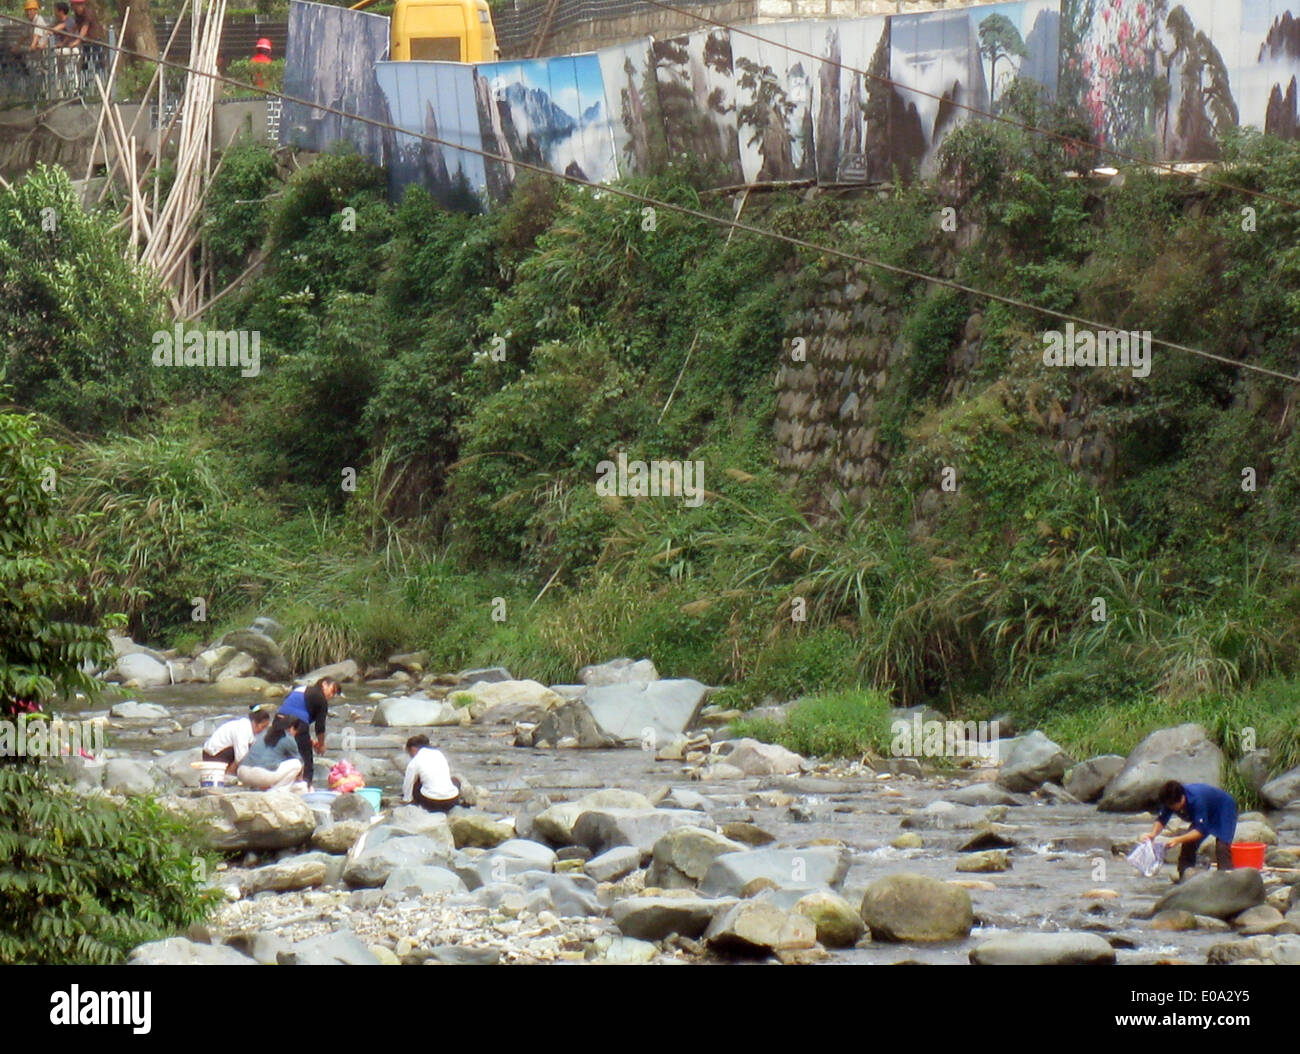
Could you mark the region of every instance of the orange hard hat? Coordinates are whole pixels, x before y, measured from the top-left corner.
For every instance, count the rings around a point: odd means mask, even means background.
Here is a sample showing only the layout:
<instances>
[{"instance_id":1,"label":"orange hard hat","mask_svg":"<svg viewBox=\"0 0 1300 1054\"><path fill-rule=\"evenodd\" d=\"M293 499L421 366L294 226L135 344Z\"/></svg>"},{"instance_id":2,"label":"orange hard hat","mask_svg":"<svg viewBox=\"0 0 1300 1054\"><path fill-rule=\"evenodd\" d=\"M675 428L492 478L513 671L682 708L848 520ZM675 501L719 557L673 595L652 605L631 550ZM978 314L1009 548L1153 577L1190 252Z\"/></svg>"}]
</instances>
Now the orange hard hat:
<instances>
[{"instance_id":1,"label":"orange hard hat","mask_svg":"<svg viewBox=\"0 0 1300 1054\"><path fill-rule=\"evenodd\" d=\"M24 11L39 10L39 5L38 0L26 0L24 7Z\"/></svg>"}]
</instances>

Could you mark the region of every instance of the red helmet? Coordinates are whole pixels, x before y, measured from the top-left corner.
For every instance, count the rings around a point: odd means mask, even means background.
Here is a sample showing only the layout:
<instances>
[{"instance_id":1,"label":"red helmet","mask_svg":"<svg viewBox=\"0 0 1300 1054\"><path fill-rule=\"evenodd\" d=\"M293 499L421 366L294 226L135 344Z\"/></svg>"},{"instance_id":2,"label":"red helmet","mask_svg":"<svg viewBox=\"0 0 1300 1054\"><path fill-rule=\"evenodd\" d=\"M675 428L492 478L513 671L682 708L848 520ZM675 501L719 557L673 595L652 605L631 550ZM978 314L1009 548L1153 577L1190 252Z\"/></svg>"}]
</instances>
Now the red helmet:
<instances>
[{"instance_id":1,"label":"red helmet","mask_svg":"<svg viewBox=\"0 0 1300 1054\"><path fill-rule=\"evenodd\" d=\"M272 47L271 42L266 38L261 38L257 40L255 47L256 50L264 50L271 53Z\"/></svg>"}]
</instances>

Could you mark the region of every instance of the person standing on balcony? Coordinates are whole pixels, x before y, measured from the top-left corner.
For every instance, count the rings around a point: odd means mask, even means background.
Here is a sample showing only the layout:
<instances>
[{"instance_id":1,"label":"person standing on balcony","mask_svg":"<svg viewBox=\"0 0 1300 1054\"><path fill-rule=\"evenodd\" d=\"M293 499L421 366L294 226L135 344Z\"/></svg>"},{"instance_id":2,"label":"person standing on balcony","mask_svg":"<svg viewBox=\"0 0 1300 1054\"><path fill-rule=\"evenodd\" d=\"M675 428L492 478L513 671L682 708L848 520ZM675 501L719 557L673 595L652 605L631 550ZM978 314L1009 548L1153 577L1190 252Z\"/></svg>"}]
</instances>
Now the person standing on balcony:
<instances>
[{"instance_id":1,"label":"person standing on balcony","mask_svg":"<svg viewBox=\"0 0 1300 1054\"><path fill-rule=\"evenodd\" d=\"M51 44L51 34L49 28L49 23L40 13L38 0L25 0L24 13L33 26L33 33L26 50L33 53L45 51Z\"/></svg>"},{"instance_id":2,"label":"person standing on balcony","mask_svg":"<svg viewBox=\"0 0 1300 1054\"><path fill-rule=\"evenodd\" d=\"M75 30L83 55L85 64L91 75L103 69L103 44L106 39L104 28L95 15L86 0L72 0L75 23Z\"/></svg>"},{"instance_id":3,"label":"person standing on balcony","mask_svg":"<svg viewBox=\"0 0 1300 1054\"><path fill-rule=\"evenodd\" d=\"M60 0L55 6L56 13L53 32L54 46L62 53L77 47L76 24L67 0Z\"/></svg>"}]
</instances>

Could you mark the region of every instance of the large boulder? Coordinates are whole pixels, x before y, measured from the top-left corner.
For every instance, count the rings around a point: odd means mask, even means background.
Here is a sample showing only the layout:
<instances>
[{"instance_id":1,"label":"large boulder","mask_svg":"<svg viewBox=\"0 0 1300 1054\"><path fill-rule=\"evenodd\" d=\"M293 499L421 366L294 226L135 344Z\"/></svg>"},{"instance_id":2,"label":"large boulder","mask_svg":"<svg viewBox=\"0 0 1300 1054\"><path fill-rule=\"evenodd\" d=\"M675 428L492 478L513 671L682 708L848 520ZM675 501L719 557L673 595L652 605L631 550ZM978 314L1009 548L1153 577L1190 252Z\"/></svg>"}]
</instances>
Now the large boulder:
<instances>
[{"instance_id":1,"label":"large boulder","mask_svg":"<svg viewBox=\"0 0 1300 1054\"><path fill-rule=\"evenodd\" d=\"M969 952L969 961L975 965L1002 965L1025 966L1050 965L1113 965L1116 960L1115 951L1108 942L1096 934L1084 933L1046 933L1022 932L1002 934L980 944Z\"/></svg>"},{"instance_id":2,"label":"large boulder","mask_svg":"<svg viewBox=\"0 0 1300 1054\"><path fill-rule=\"evenodd\" d=\"M273 790L264 792L248 791L186 799L166 799L165 804L173 810L189 817L199 826L209 848L232 851L278 849L296 847L309 840L317 824L311 809L300 796L288 790Z\"/></svg>"},{"instance_id":3,"label":"large boulder","mask_svg":"<svg viewBox=\"0 0 1300 1054\"><path fill-rule=\"evenodd\" d=\"M1265 902L1265 890L1260 872L1252 868L1227 871L1212 871L1191 877L1178 885L1158 901L1152 910L1153 914L1180 910L1226 920L1249 908Z\"/></svg>"},{"instance_id":4,"label":"large boulder","mask_svg":"<svg viewBox=\"0 0 1300 1054\"><path fill-rule=\"evenodd\" d=\"M540 843L522 839L510 839L479 856L467 865L483 885L505 882L527 872L549 872L553 870L556 857L554 851ZM462 867L458 871L464 878L466 868Z\"/></svg>"},{"instance_id":5,"label":"large boulder","mask_svg":"<svg viewBox=\"0 0 1300 1054\"><path fill-rule=\"evenodd\" d=\"M1066 771L1073 763L1061 748L1040 731L1035 730L1027 735L1019 738L1002 765L997 781L999 785L1012 792L1027 792L1035 790L1045 782L1060 783Z\"/></svg>"},{"instance_id":6,"label":"large boulder","mask_svg":"<svg viewBox=\"0 0 1300 1054\"><path fill-rule=\"evenodd\" d=\"M721 743L716 756L723 759L725 763L738 769L746 776L784 775L801 772L807 764L804 758L780 745L764 743L750 737Z\"/></svg>"},{"instance_id":7,"label":"large boulder","mask_svg":"<svg viewBox=\"0 0 1300 1054\"><path fill-rule=\"evenodd\" d=\"M865 925L859 913L847 900L835 893L824 890L817 890L803 895L796 903L793 910L811 920L814 924L817 940L826 947L852 947L865 933Z\"/></svg>"},{"instance_id":8,"label":"large boulder","mask_svg":"<svg viewBox=\"0 0 1300 1054\"><path fill-rule=\"evenodd\" d=\"M655 681L660 678L652 661L648 659L634 661L629 658L618 658L604 663L586 666L579 671L579 679L582 684L593 687L626 683Z\"/></svg>"},{"instance_id":9,"label":"large boulder","mask_svg":"<svg viewBox=\"0 0 1300 1054\"><path fill-rule=\"evenodd\" d=\"M201 746L184 750L174 751L163 755L154 761L155 768L175 784L187 788L197 788L199 784L199 772L193 767L194 763L201 761L202 753Z\"/></svg>"},{"instance_id":10,"label":"large boulder","mask_svg":"<svg viewBox=\"0 0 1300 1054\"><path fill-rule=\"evenodd\" d=\"M467 888L462 879L453 871L447 868L436 866L404 866L392 870L383 885L384 892L401 897L420 897L445 893L465 892Z\"/></svg>"},{"instance_id":11,"label":"large boulder","mask_svg":"<svg viewBox=\"0 0 1300 1054\"><path fill-rule=\"evenodd\" d=\"M258 965L256 960L230 947L196 942L183 937L174 937L137 946L128 954L127 965L163 966L178 965Z\"/></svg>"},{"instance_id":12,"label":"large boulder","mask_svg":"<svg viewBox=\"0 0 1300 1054\"><path fill-rule=\"evenodd\" d=\"M693 679L667 679L655 681L604 685L589 688L583 700L602 730L620 740L644 742L648 738L657 743L668 742L692 726L709 690L707 686Z\"/></svg>"},{"instance_id":13,"label":"large boulder","mask_svg":"<svg viewBox=\"0 0 1300 1054\"><path fill-rule=\"evenodd\" d=\"M777 952L814 948L817 942L816 924L805 915L784 911L769 900L741 900L724 913L715 915L704 936L713 950L721 953L742 956L764 956Z\"/></svg>"},{"instance_id":14,"label":"large boulder","mask_svg":"<svg viewBox=\"0 0 1300 1054\"><path fill-rule=\"evenodd\" d=\"M471 718L488 723L511 723L529 710L547 711L562 705L566 700L536 680L520 680L481 680L453 692L452 700L459 704L467 697Z\"/></svg>"},{"instance_id":15,"label":"large boulder","mask_svg":"<svg viewBox=\"0 0 1300 1054\"><path fill-rule=\"evenodd\" d=\"M776 887L809 890L820 888L833 889L841 884L848 872L852 857L847 849L831 846L816 846L798 849L757 849L719 855L713 860L700 884L700 890L706 894L740 896L755 879L766 880Z\"/></svg>"},{"instance_id":16,"label":"large boulder","mask_svg":"<svg viewBox=\"0 0 1300 1054\"><path fill-rule=\"evenodd\" d=\"M457 809L450 819L450 826L457 848L472 847L491 848L511 839L516 835L512 825L497 820L487 814L474 811Z\"/></svg>"},{"instance_id":17,"label":"large boulder","mask_svg":"<svg viewBox=\"0 0 1300 1054\"><path fill-rule=\"evenodd\" d=\"M169 713L165 706L153 703L143 703L136 700L127 700L111 706L110 717L127 720L142 720L155 721L168 718Z\"/></svg>"},{"instance_id":18,"label":"large boulder","mask_svg":"<svg viewBox=\"0 0 1300 1054\"><path fill-rule=\"evenodd\" d=\"M191 674L200 680L209 681L214 681L228 663L240 653L232 647L219 646L204 650L190 662Z\"/></svg>"},{"instance_id":19,"label":"large boulder","mask_svg":"<svg viewBox=\"0 0 1300 1054\"><path fill-rule=\"evenodd\" d=\"M747 847L711 830L688 826L669 831L654 843L651 866L646 876L646 886L662 888L694 888L700 883L717 857L727 853L744 852Z\"/></svg>"},{"instance_id":20,"label":"large boulder","mask_svg":"<svg viewBox=\"0 0 1300 1054\"><path fill-rule=\"evenodd\" d=\"M148 795L154 793L157 787L154 773L149 765L129 758L114 758L106 761L103 788L110 792L128 795Z\"/></svg>"},{"instance_id":21,"label":"large boulder","mask_svg":"<svg viewBox=\"0 0 1300 1054\"><path fill-rule=\"evenodd\" d=\"M861 907L861 915L874 940L896 942L932 942L964 939L969 936L973 923L973 912L969 893L962 888L916 873L895 873L873 882L865 892Z\"/></svg>"},{"instance_id":22,"label":"large boulder","mask_svg":"<svg viewBox=\"0 0 1300 1054\"><path fill-rule=\"evenodd\" d=\"M553 845L566 846L574 843L573 829L580 816L589 809L609 808L653 809L653 804L642 794L617 788L611 788L593 792L573 802L558 803L545 809L532 819L532 830ZM522 830L522 826L517 820L516 827Z\"/></svg>"},{"instance_id":23,"label":"large boulder","mask_svg":"<svg viewBox=\"0 0 1300 1054\"><path fill-rule=\"evenodd\" d=\"M333 854L346 854L367 829L367 823L359 820L345 820L328 824L317 828L310 839L312 847L323 852Z\"/></svg>"},{"instance_id":24,"label":"large boulder","mask_svg":"<svg viewBox=\"0 0 1300 1054\"><path fill-rule=\"evenodd\" d=\"M583 813L573 826L573 839L575 844L587 846L595 855L619 845L632 845L641 850L644 860L650 857L659 838L674 828L690 826L709 828L714 824L706 813L687 810L655 809L592 808Z\"/></svg>"},{"instance_id":25,"label":"large boulder","mask_svg":"<svg viewBox=\"0 0 1300 1054\"><path fill-rule=\"evenodd\" d=\"M163 653L134 642L131 637L110 633L108 638L113 650L115 659L132 654L142 654L152 658L159 662L165 663L166 657Z\"/></svg>"},{"instance_id":26,"label":"large boulder","mask_svg":"<svg viewBox=\"0 0 1300 1054\"><path fill-rule=\"evenodd\" d=\"M610 913L620 931L626 936L648 941L658 941L675 934L694 939L704 933L716 915L728 911L737 901L733 898L707 899L693 895L678 896L646 896L628 897L613 903Z\"/></svg>"},{"instance_id":27,"label":"large boulder","mask_svg":"<svg viewBox=\"0 0 1300 1054\"><path fill-rule=\"evenodd\" d=\"M1099 799L1110 782L1125 766L1126 759L1118 755L1101 755L1075 765L1066 773L1064 789L1081 802L1091 803Z\"/></svg>"},{"instance_id":28,"label":"large boulder","mask_svg":"<svg viewBox=\"0 0 1300 1054\"><path fill-rule=\"evenodd\" d=\"M1269 805L1275 808L1284 808L1300 800L1300 767L1296 767L1263 784L1260 794Z\"/></svg>"},{"instance_id":29,"label":"large boulder","mask_svg":"<svg viewBox=\"0 0 1300 1054\"><path fill-rule=\"evenodd\" d=\"M254 657L246 653L237 651L222 667L220 671L215 674L214 681L219 684L235 681L252 680L266 680L257 676L258 664Z\"/></svg>"},{"instance_id":30,"label":"large boulder","mask_svg":"<svg viewBox=\"0 0 1300 1054\"><path fill-rule=\"evenodd\" d=\"M172 676L165 660L156 659L149 655L139 652L134 652L119 657L110 676L121 683L124 687L138 687L143 688L164 686L172 684Z\"/></svg>"},{"instance_id":31,"label":"large boulder","mask_svg":"<svg viewBox=\"0 0 1300 1054\"><path fill-rule=\"evenodd\" d=\"M1150 733L1129 755L1122 770L1111 780L1101 798L1098 809L1111 812L1142 811L1156 803L1161 786L1170 779L1185 783L1202 783L1218 785L1223 754L1200 725L1190 723Z\"/></svg>"},{"instance_id":32,"label":"large boulder","mask_svg":"<svg viewBox=\"0 0 1300 1054\"><path fill-rule=\"evenodd\" d=\"M269 680L278 681L287 681L292 675L291 669L281 650L274 640L266 634L252 629L230 631L217 644L231 647L253 657L257 665L256 674Z\"/></svg>"},{"instance_id":33,"label":"large boulder","mask_svg":"<svg viewBox=\"0 0 1300 1054\"><path fill-rule=\"evenodd\" d=\"M533 733L532 746L540 748L556 748L562 746L571 746L580 749L606 749L620 746L620 740L602 730L585 704L579 700L563 703L545 715Z\"/></svg>"},{"instance_id":34,"label":"large boulder","mask_svg":"<svg viewBox=\"0 0 1300 1054\"><path fill-rule=\"evenodd\" d=\"M320 860L307 857L297 857L260 867L241 876L238 884L246 896L265 891L288 891L306 889L325 884L327 876L327 865Z\"/></svg>"},{"instance_id":35,"label":"large boulder","mask_svg":"<svg viewBox=\"0 0 1300 1054\"><path fill-rule=\"evenodd\" d=\"M250 623L249 629L269 637L277 642L283 634L283 627L275 618L268 616L259 616Z\"/></svg>"},{"instance_id":36,"label":"large boulder","mask_svg":"<svg viewBox=\"0 0 1300 1054\"><path fill-rule=\"evenodd\" d=\"M366 841L354 855L351 851L343 873L344 883L354 887L375 887L383 885L393 872L401 868L411 868L435 865L450 868L453 853L444 843L428 836L408 835L390 838L373 847Z\"/></svg>"},{"instance_id":37,"label":"large boulder","mask_svg":"<svg viewBox=\"0 0 1300 1054\"><path fill-rule=\"evenodd\" d=\"M638 869L642 863L640 850L632 846L621 846L609 850L586 861L583 866L583 873L598 882L614 882Z\"/></svg>"},{"instance_id":38,"label":"large boulder","mask_svg":"<svg viewBox=\"0 0 1300 1054\"><path fill-rule=\"evenodd\" d=\"M459 710L449 703L420 696L383 698L377 706L372 719L372 725L384 727L430 727L453 726L461 724L461 715Z\"/></svg>"},{"instance_id":39,"label":"large boulder","mask_svg":"<svg viewBox=\"0 0 1300 1054\"><path fill-rule=\"evenodd\" d=\"M279 961L281 965L380 965L380 960L358 936L349 930L339 930L298 942L287 951L280 954Z\"/></svg>"},{"instance_id":40,"label":"large boulder","mask_svg":"<svg viewBox=\"0 0 1300 1054\"><path fill-rule=\"evenodd\" d=\"M305 674L302 679L304 683L313 684L325 677L329 677L340 683L361 681L361 672L358 664L352 658L339 662L325 665L317 668Z\"/></svg>"}]
</instances>

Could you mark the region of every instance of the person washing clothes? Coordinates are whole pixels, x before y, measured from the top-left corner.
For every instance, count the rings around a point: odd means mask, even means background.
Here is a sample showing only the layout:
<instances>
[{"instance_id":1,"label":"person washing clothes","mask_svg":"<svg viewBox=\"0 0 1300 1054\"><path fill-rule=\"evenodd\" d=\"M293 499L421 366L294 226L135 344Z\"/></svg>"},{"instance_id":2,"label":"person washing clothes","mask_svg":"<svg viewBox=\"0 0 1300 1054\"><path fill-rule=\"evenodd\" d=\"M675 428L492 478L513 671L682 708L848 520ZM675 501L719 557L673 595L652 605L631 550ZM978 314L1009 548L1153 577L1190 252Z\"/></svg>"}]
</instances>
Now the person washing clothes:
<instances>
[{"instance_id":1,"label":"person washing clothes","mask_svg":"<svg viewBox=\"0 0 1300 1054\"><path fill-rule=\"evenodd\" d=\"M204 744L202 758L203 762L226 762L228 773L235 774L239 765L247 754L255 738L266 731L271 722L271 713L255 703L250 709L249 715L226 722L217 728Z\"/></svg>"},{"instance_id":2,"label":"person washing clothes","mask_svg":"<svg viewBox=\"0 0 1300 1054\"><path fill-rule=\"evenodd\" d=\"M325 733L329 702L333 699L342 695L338 681L326 676L311 686L293 689L285 698L277 712L271 728L283 731L287 729L287 722L291 719L298 721L299 729L296 738L303 764L303 778L308 785L308 790L314 790L314 769L313 748L316 754L323 754L326 748ZM311 728L314 724L317 739L312 740Z\"/></svg>"},{"instance_id":3,"label":"person washing clothes","mask_svg":"<svg viewBox=\"0 0 1300 1054\"><path fill-rule=\"evenodd\" d=\"M1171 780L1164 784L1160 792L1161 810L1151 831L1141 837L1143 841L1150 841L1160 834L1174 815L1189 823L1191 830L1167 840L1167 846L1181 846L1177 865L1179 882L1183 879L1185 872L1194 867L1198 849L1206 837L1214 838L1215 859L1219 870L1233 870L1231 847L1237 824L1237 807L1234 799L1224 791L1211 785L1194 783L1185 785Z\"/></svg>"},{"instance_id":4,"label":"person washing clothes","mask_svg":"<svg viewBox=\"0 0 1300 1054\"><path fill-rule=\"evenodd\" d=\"M266 790L292 787L301 773L303 767L295 737L303 725L297 718L288 718L281 730L273 726L255 738L237 771L240 782L257 790Z\"/></svg>"},{"instance_id":5,"label":"person washing clothes","mask_svg":"<svg viewBox=\"0 0 1300 1054\"><path fill-rule=\"evenodd\" d=\"M403 804L414 804L432 812L447 812L460 802L461 780L451 776L448 762L442 752L432 747L426 735L416 735L407 740L406 749L410 759L405 771L402 798Z\"/></svg>"}]
</instances>

